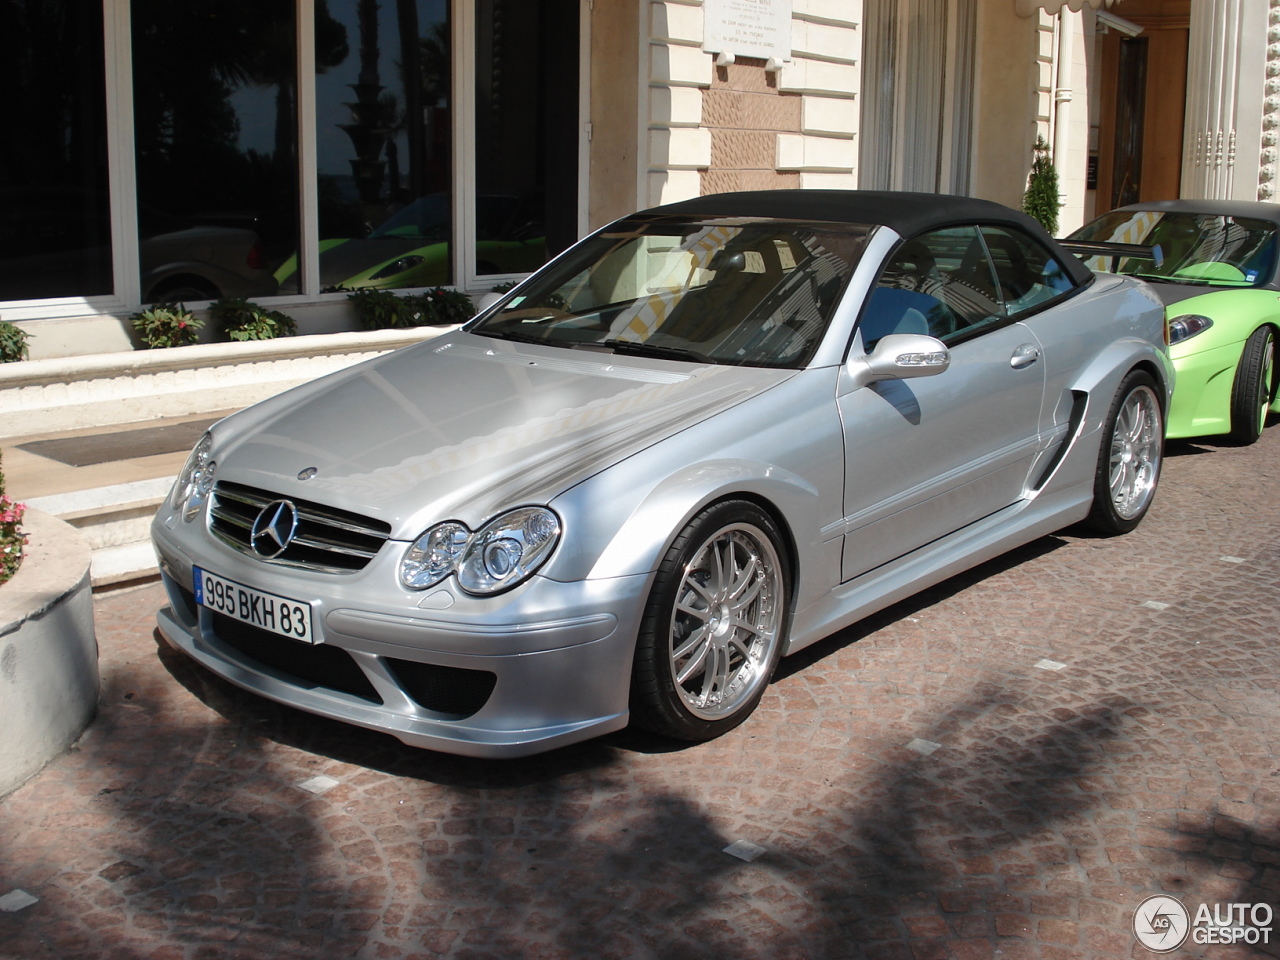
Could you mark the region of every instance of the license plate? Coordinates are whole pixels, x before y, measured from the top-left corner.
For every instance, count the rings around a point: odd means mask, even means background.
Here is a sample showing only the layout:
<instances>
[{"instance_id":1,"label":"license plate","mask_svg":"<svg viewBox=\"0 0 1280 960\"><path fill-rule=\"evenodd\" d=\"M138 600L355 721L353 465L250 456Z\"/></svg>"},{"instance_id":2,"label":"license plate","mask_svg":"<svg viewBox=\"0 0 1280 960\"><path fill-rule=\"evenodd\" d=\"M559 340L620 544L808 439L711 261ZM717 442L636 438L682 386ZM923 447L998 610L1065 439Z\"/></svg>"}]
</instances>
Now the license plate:
<instances>
[{"instance_id":1,"label":"license plate","mask_svg":"<svg viewBox=\"0 0 1280 960\"><path fill-rule=\"evenodd\" d=\"M254 589L196 567L194 573L196 603L200 605L246 624L306 643L316 643L312 631L312 616L310 604Z\"/></svg>"}]
</instances>

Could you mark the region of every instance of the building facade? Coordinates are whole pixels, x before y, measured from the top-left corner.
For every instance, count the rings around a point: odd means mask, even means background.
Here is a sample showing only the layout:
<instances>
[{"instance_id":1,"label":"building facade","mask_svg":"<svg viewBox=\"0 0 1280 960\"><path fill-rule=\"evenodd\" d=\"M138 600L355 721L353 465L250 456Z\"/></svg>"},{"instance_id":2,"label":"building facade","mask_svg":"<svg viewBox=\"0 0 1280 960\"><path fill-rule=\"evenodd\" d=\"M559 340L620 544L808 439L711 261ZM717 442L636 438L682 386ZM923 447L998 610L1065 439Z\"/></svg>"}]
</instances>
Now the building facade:
<instances>
[{"instance_id":1,"label":"building facade","mask_svg":"<svg viewBox=\"0 0 1280 960\"><path fill-rule=\"evenodd\" d=\"M640 207L726 190L860 187L961 193L1019 204L1037 135L1049 142L1062 181L1064 232L1122 201L1181 195L1272 199L1276 188L1280 98L1280 0L1122 0L1095 11L1089 3L1021 0L217 0L10 0L0 10L0 79L12 108L0 177L0 314L32 333L33 358L130 350L127 316L145 303L173 300L197 306L217 297L248 297L291 313L306 333L350 328L349 292L361 289L412 290L443 285L478 293L523 275L593 228Z\"/></svg>"}]
</instances>

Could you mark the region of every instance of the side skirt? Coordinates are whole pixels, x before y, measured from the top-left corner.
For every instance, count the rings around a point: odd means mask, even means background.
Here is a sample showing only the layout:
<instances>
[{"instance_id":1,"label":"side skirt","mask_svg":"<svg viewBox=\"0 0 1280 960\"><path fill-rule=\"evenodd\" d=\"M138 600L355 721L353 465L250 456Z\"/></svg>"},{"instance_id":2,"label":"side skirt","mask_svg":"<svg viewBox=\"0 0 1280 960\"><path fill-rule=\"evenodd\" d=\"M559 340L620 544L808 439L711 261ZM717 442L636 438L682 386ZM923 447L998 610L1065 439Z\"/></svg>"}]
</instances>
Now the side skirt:
<instances>
[{"instance_id":1,"label":"side skirt","mask_svg":"<svg viewBox=\"0 0 1280 960\"><path fill-rule=\"evenodd\" d=\"M1015 503L983 519L836 587L821 601L797 613L784 656L793 653L845 627L948 578L1087 517L1092 501L1092 481Z\"/></svg>"}]
</instances>

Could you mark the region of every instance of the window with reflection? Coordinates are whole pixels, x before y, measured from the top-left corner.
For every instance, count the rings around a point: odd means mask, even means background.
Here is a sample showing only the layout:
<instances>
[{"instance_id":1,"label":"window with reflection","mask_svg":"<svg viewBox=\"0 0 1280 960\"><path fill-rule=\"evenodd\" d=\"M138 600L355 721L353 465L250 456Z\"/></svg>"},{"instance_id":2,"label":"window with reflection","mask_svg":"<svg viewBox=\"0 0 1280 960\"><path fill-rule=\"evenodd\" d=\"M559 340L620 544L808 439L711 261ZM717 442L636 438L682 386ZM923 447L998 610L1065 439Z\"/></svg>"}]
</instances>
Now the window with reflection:
<instances>
[{"instance_id":1,"label":"window with reflection","mask_svg":"<svg viewBox=\"0 0 1280 960\"><path fill-rule=\"evenodd\" d=\"M0 156L0 301L105 295L113 293L110 217L107 174L102 5L75 3L68 0L10 0L0 6L0 88L6 100L6 134Z\"/></svg>"},{"instance_id":2,"label":"window with reflection","mask_svg":"<svg viewBox=\"0 0 1280 960\"><path fill-rule=\"evenodd\" d=\"M296 32L293 0L195 0L178 4L162 0L132 0L133 83L141 288L144 302L263 296L297 291L295 277L275 275L298 248L298 205L296 93Z\"/></svg>"},{"instance_id":3,"label":"window with reflection","mask_svg":"<svg viewBox=\"0 0 1280 960\"><path fill-rule=\"evenodd\" d=\"M1071 234L1071 240L1140 244L1160 248L1160 258L1112 255L1088 257L1084 262L1093 270L1138 276L1151 281L1210 286L1262 286L1272 281L1277 253L1277 230L1275 224L1265 220L1185 210L1131 209L1112 211Z\"/></svg>"},{"instance_id":4,"label":"window with reflection","mask_svg":"<svg viewBox=\"0 0 1280 960\"><path fill-rule=\"evenodd\" d=\"M984 226L982 232L996 274L1005 311L1009 317L1020 317L1072 290L1075 285L1067 271L1044 246L1023 234L1002 227Z\"/></svg>"},{"instance_id":5,"label":"window with reflection","mask_svg":"<svg viewBox=\"0 0 1280 960\"><path fill-rule=\"evenodd\" d=\"M476 192L475 205L477 273L481 276L529 272L577 240L578 58L578 0L545 0L539 3L514 3L509 0L476 0Z\"/></svg>"},{"instance_id":6,"label":"window with reflection","mask_svg":"<svg viewBox=\"0 0 1280 960\"><path fill-rule=\"evenodd\" d=\"M331 0L317 5L316 118L320 271L322 290L434 286L451 282L450 234L451 230L450 31L448 4L443 0Z\"/></svg>"},{"instance_id":7,"label":"window with reflection","mask_svg":"<svg viewBox=\"0 0 1280 960\"><path fill-rule=\"evenodd\" d=\"M860 323L864 348L869 352L881 337L892 334L920 334L934 336L951 345L1004 322L1005 314L999 300L998 283L985 246L975 226L961 226L927 232L903 243L889 259L865 309Z\"/></svg>"},{"instance_id":8,"label":"window with reflection","mask_svg":"<svg viewBox=\"0 0 1280 960\"><path fill-rule=\"evenodd\" d=\"M574 249L469 330L477 335L552 346L727 365L800 368L813 356L865 245L869 227L777 221L672 218L621 221Z\"/></svg>"}]
</instances>

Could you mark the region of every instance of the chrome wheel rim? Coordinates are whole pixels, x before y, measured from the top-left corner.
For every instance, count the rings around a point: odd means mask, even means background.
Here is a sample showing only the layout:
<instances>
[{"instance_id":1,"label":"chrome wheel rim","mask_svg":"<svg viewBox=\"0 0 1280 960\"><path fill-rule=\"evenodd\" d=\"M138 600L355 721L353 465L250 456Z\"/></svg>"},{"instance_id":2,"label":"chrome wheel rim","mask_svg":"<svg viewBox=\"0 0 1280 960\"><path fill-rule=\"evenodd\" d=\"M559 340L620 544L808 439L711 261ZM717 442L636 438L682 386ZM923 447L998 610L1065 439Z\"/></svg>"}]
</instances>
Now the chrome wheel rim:
<instances>
[{"instance_id":1,"label":"chrome wheel rim","mask_svg":"<svg viewBox=\"0 0 1280 960\"><path fill-rule=\"evenodd\" d=\"M1264 429L1272 399L1272 392L1276 347L1274 336L1268 331L1265 345L1261 371L1260 372L1258 426L1259 434Z\"/></svg>"},{"instance_id":2,"label":"chrome wheel rim","mask_svg":"<svg viewBox=\"0 0 1280 960\"><path fill-rule=\"evenodd\" d=\"M749 702L768 680L768 673L779 638L783 606L781 565L770 538L751 524L737 523L726 526L704 541L682 572L670 623L669 665L675 688L685 707L695 716L710 721L724 719Z\"/></svg>"},{"instance_id":3,"label":"chrome wheel rim","mask_svg":"<svg viewBox=\"0 0 1280 960\"><path fill-rule=\"evenodd\" d=\"M1163 431L1160 407L1154 391L1146 386L1139 386L1126 396L1117 417L1111 439L1110 462L1110 493L1113 506L1120 519L1129 520L1141 514L1154 494L1160 466L1163 441Z\"/></svg>"}]
</instances>

